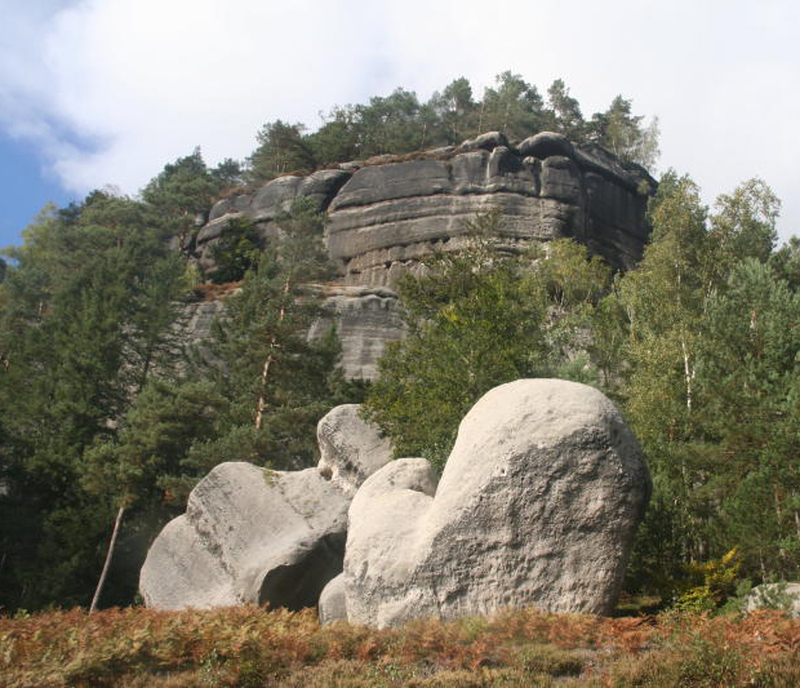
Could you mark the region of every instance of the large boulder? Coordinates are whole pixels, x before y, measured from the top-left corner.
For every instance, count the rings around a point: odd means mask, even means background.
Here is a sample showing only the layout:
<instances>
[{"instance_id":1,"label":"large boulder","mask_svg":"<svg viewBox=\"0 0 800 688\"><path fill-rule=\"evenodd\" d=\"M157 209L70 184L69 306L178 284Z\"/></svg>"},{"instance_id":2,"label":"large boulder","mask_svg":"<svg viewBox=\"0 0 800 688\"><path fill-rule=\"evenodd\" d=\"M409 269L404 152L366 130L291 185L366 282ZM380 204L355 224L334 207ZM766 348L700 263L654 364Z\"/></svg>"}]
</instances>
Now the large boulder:
<instances>
[{"instance_id":1,"label":"large boulder","mask_svg":"<svg viewBox=\"0 0 800 688\"><path fill-rule=\"evenodd\" d=\"M612 609L622 581L635 530L643 514L651 489L649 474L637 442L612 403L601 392L581 384L558 380L522 380L501 386L487 393L462 420L455 445L437 487L431 466L424 458L394 461L367 479L352 502L344 566L344 582L348 620L378 626L395 625L416 617L434 616L446 619L467 615L492 613L507 607L534 607L555 612L607 613Z\"/></svg>"},{"instance_id":2,"label":"large boulder","mask_svg":"<svg viewBox=\"0 0 800 688\"><path fill-rule=\"evenodd\" d=\"M140 575L140 590L146 605L162 609L205 608L252 603L295 609L315 606L325 585L342 571L348 507L357 487L372 473L392 459L389 442L359 416L359 406L351 404L334 408L318 424L321 458L318 467L299 471L270 471L241 461L218 464L191 492L185 514L169 522L151 546Z\"/></svg>"},{"instance_id":3,"label":"large boulder","mask_svg":"<svg viewBox=\"0 0 800 688\"><path fill-rule=\"evenodd\" d=\"M296 609L315 605L325 584L341 571L347 521L348 498L315 468L292 472L270 471L241 461L219 464L195 488L190 495L186 513L171 521L154 541L140 574L140 591L147 606L162 609L205 608L253 603Z\"/></svg>"}]
</instances>

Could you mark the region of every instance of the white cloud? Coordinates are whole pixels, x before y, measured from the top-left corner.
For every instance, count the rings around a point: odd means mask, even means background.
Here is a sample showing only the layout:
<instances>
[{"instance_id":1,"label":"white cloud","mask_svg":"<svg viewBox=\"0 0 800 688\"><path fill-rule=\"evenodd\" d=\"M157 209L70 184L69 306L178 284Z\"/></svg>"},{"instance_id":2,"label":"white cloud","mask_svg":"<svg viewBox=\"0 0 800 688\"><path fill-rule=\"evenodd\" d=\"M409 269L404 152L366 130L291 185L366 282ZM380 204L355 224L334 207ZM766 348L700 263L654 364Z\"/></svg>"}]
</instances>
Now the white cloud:
<instances>
[{"instance_id":1,"label":"white cloud","mask_svg":"<svg viewBox=\"0 0 800 688\"><path fill-rule=\"evenodd\" d=\"M563 77L588 114L605 107L618 92L634 100L635 111L661 117L663 164L694 175L710 199L759 173L784 200L783 235L800 230L800 140L795 127L800 115L800 8L791 0L689 2L509 0L497 5L453 0L296 0L288 4L258 0L45 0L32 9L13 0L0 0L6 27L0 53L0 125L10 134L36 142L65 187L80 193L109 182L134 193L167 162L201 144L208 162L249 154L259 125L276 118L318 125L317 112L404 86L426 97L460 75L469 77L478 96L498 72L509 68L544 90L555 77Z\"/></svg>"}]
</instances>

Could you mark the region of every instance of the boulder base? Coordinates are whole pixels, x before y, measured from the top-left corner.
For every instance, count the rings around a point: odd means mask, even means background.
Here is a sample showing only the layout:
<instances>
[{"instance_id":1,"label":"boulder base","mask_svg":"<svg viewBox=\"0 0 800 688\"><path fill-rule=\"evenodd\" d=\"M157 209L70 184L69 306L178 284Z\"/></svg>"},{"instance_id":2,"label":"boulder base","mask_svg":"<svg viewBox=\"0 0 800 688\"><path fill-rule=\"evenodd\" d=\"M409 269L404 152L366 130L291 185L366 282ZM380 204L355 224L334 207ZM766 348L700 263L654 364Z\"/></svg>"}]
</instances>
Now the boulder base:
<instances>
[{"instance_id":1,"label":"boulder base","mask_svg":"<svg viewBox=\"0 0 800 688\"><path fill-rule=\"evenodd\" d=\"M329 582L321 593L318 607L320 624L324 625L339 620L347 620L347 615L345 591L344 586L344 575L340 574Z\"/></svg>"},{"instance_id":2,"label":"boulder base","mask_svg":"<svg viewBox=\"0 0 800 688\"><path fill-rule=\"evenodd\" d=\"M204 608L253 603L293 609L316 606L324 586L342 571L348 507L355 491L367 477L391 459L390 443L359 416L359 405L336 406L317 425L322 458L317 468L289 472L265 470L248 463L221 463L192 490L185 514L171 521L153 541L140 575L140 591L147 606L163 609Z\"/></svg>"}]
</instances>

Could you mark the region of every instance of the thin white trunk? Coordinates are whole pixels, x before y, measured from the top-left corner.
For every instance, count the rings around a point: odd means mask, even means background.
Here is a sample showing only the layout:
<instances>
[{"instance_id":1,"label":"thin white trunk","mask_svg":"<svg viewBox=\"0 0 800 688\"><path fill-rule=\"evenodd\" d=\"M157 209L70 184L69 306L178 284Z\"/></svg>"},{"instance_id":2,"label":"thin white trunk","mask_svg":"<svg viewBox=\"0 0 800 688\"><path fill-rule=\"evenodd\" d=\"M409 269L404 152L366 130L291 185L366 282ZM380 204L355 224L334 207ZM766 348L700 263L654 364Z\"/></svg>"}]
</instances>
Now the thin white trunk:
<instances>
[{"instance_id":1,"label":"thin white trunk","mask_svg":"<svg viewBox=\"0 0 800 688\"><path fill-rule=\"evenodd\" d=\"M778 485L773 482L773 492L775 504L776 520L779 531L783 520L783 516ZM786 556L786 552L784 546L779 546L779 554L783 560Z\"/></svg>"},{"instance_id":2,"label":"thin white trunk","mask_svg":"<svg viewBox=\"0 0 800 688\"><path fill-rule=\"evenodd\" d=\"M269 353L262 367L260 379L259 395L255 418L255 429L260 430L262 426L264 412L266 408L266 391L270 367L274 361L274 349L277 342L276 334L273 334L270 339L269 346ZM278 325L282 324L285 319L285 300L289 293L290 289L290 281L286 280L283 290L284 302L279 312Z\"/></svg>"},{"instance_id":3,"label":"thin white trunk","mask_svg":"<svg viewBox=\"0 0 800 688\"><path fill-rule=\"evenodd\" d=\"M682 337L681 344L684 363L684 368L686 391L686 402L687 410L691 411L692 406L693 381L695 376L695 372L691 367L689 355L685 340Z\"/></svg>"},{"instance_id":4,"label":"thin white trunk","mask_svg":"<svg viewBox=\"0 0 800 688\"><path fill-rule=\"evenodd\" d=\"M90 607L90 612L95 611L107 577L108 572L113 555L120 526L125 510L124 505L118 510L112 535L107 552L103 568Z\"/></svg>"}]
</instances>

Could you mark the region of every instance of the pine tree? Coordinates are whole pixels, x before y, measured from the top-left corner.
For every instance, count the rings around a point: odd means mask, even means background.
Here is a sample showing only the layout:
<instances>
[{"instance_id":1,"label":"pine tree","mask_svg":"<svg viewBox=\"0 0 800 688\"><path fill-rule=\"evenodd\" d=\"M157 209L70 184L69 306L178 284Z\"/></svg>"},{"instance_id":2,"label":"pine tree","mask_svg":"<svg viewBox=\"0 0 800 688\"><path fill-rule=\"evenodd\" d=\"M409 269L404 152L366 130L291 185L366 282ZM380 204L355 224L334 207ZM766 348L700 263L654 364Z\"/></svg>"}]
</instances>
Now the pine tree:
<instances>
[{"instance_id":1,"label":"pine tree","mask_svg":"<svg viewBox=\"0 0 800 688\"><path fill-rule=\"evenodd\" d=\"M481 395L497 385L520 378L553 375L586 380L588 363L572 355L581 348L594 304L609 279L609 271L595 259L587 262L585 249L567 242L557 242L549 247L549 253L533 250L532 255L515 256L502 252L502 216L495 210L466 223L468 244L463 251L442 253L430 261L425 276L404 278L399 285L399 296L405 310L409 332L404 341L389 344L379 363L380 378L370 387L365 405L366 414L392 438L398 456L425 456L441 470L449 453L460 420Z\"/></svg>"},{"instance_id":2,"label":"pine tree","mask_svg":"<svg viewBox=\"0 0 800 688\"><path fill-rule=\"evenodd\" d=\"M262 182L290 172L309 173L317 167L317 161L313 150L302 134L306 127L301 123L290 124L278 119L263 126L257 134L258 147L248 159L248 167L247 176L250 181L256 183Z\"/></svg>"},{"instance_id":3,"label":"pine tree","mask_svg":"<svg viewBox=\"0 0 800 688\"><path fill-rule=\"evenodd\" d=\"M315 459L314 429L316 422L332 405L337 385L341 388L341 373L335 369L341 349L334 335L310 343L306 334L312 321L321 315L319 295L311 283L331 277L333 268L322 244L322 217L307 199L299 199L289 214L278 219L282 232L278 241L267 246L257 268L247 273L241 292L229 298L224 317L215 326L206 369L230 403L227 430L210 445L198 449L192 456L197 465L214 460L214 453L222 448L241 459L278 468L308 466Z\"/></svg>"},{"instance_id":4,"label":"pine tree","mask_svg":"<svg viewBox=\"0 0 800 688\"><path fill-rule=\"evenodd\" d=\"M496 76L496 88L486 88L481 105L478 126L479 131L498 130L512 140L519 140L534 134L543 129L545 122L544 102L536 87L528 84L520 75L507 71Z\"/></svg>"},{"instance_id":5,"label":"pine tree","mask_svg":"<svg viewBox=\"0 0 800 688\"><path fill-rule=\"evenodd\" d=\"M96 572L97 546L108 521L107 506L83 490L78 479L85 451L96 441L114 436L115 429L149 370L161 364L167 344L164 332L171 322L170 304L180 290L182 266L168 252L159 230L148 225L146 209L140 203L95 191L82 205L43 215L24 233L25 245L12 251L15 261L2 287L7 297L0 337L5 364L0 392L0 413L6 438L7 490L4 502L21 508L10 513L14 524L25 518L25 528L5 544L6 565L3 570L3 604L13 607L22 604L31 608L57 598L66 604L83 602ZM31 570L40 569L35 589L25 585Z\"/></svg>"}]
</instances>

